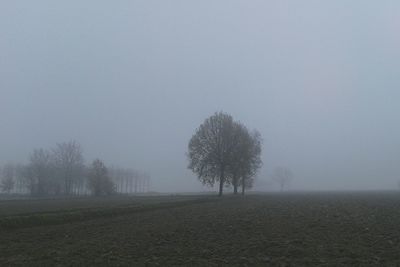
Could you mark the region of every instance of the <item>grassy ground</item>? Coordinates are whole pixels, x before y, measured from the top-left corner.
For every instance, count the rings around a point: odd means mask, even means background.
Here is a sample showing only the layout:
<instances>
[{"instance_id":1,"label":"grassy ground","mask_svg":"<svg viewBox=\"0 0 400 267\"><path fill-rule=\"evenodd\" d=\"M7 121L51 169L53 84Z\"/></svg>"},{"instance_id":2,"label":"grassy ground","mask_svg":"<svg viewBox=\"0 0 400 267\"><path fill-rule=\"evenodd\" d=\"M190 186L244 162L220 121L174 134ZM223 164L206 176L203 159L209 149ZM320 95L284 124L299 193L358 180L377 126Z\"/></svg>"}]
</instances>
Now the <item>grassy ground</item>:
<instances>
[{"instance_id":1,"label":"grassy ground","mask_svg":"<svg viewBox=\"0 0 400 267\"><path fill-rule=\"evenodd\" d=\"M0 202L0 266L14 265L37 266L86 266L90 265L129 266L312 266L356 265L361 266L400 266L400 193L371 193L328 193L324 194L310 193L254 195L245 197L225 197L221 198L206 196L92 199L60 200L59 205L49 200L21 201Z\"/></svg>"}]
</instances>

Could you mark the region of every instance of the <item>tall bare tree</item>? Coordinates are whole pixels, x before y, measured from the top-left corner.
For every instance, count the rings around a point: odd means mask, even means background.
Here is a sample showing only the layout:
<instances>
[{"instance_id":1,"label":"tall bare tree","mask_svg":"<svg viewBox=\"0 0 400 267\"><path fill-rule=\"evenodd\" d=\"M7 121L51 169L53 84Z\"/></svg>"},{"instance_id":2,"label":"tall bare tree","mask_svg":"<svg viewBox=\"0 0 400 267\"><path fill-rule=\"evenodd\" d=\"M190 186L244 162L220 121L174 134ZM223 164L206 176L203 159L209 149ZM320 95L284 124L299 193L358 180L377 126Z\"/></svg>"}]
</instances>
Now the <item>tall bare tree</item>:
<instances>
[{"instance_id":1,"label":"tall bare tree","mask_svg":"<svg viewBox=\"0 0 400 267\"><path fill-rule=\"evenodd\" d=\"M30 163L27 168L25 176L26 178L26 184L30 193L33 195L44 195L54 193L55 184L54 183L54 166L52 161L51 154L47 150L39 149L35 149L32 154L30 158Z\"/></svg>"},{"instance_id":2,"label":"tall bare tree","mask_svg":"<svg viewBox=\"0 0 400 267\"><path fill-rule=\"evenodd\" d=\"M224 184L226 183L228 166L230 164L234 147L234 123L231 115L221 112L219 112L208 118L203 122L192 137L188 146L188 152L189 164L188 168L198 175L199 180L206 185L213 186L215 182L219 182L219 196L222 196Z\"/></svg>"},{"instance_id":3,"label":"tall bare tree","mask_svg":"<svg viewBox=\"0 0 400 267\"><path fill-rule=\"evenodd\" d=\"M261 134L255 129L253 132L246 136L245 140L245 146L246 148L243 156L244 160L241 172L241 178L242 194L245 195L245 190L253 187L254 178L261 167L263 163L261 159L262 145L262 141Z\"/></svg>"},{"instance_id":4,"label":"tall bare tree","mask_svg":"<svg viewBox=\"0 0 400 267\"><path fill-rule=\"evenodd\" d=\"M69 141L71 142L57 144L55 149L53 149L53 153L54 161L58 176L60 180L61 187L60 190L65 194L70 195L74 192L74 187L80 184L79 180L83 179L84 161L80 144L75 141Z\"/></svg>"},{"instance_id":5,"label":"tall bare tree","mask_svg":"<svg viewBox=\"0 0 400 267\"><path fill-rule=\"evenodd\" d=\"M20 194L27 193L26 182L27 171L28 167L26 165L18 164L16 165L15 166L15 191Z\"/></svg>"},{"instance_id":6,"label":"tall bare tree","mask_svg":"<svg viewBox=\"0 0 400 267\"><path fill-rule=\"evenodd\" d=\"M105 195L109 195L115 192L115 187L111 179L108 174L108 171L106 167L102 161L98 159L97 159L95 160L94 160L90 168L89 167L88 185L91 192L96 196Z\"/></svg>"},{"instance_id":7,"label":"tall bare tree","mask_svg":"<svg viewBox=\"0 0 400 267\"><path fill-rule=\"evenodd\" d=\"M293 178L293 174L291 170L285 167L277 167L275 170L272 178L274 182L275 182L279 185L281 193L283 191L286 186L290 183Z\"/></svg>"},{"instance_id":8,"label":"tall bare tree","mask_svg":"<svg viewBox=\"0 0 400 267\"><path fill-rule=\"evenodd\" d=\"M234 188L234 194L237 194L239 185L241 185L242 189L242 194L244 194L246 188L251 188L254 180L254 177L257 173L259 169L262 165L261 154L262 149L261 148L262 141L259 132L255 130L251 134L248 130L243 124L236 122L234 132L235 137L235 141L234 149L231 162L229 166L229 171L232 184Z\"/></svg>"},{"instance_id":9,"label":"tall bare tree","mask_svg":"<svg viewBox=\"0 0 400 267\"><path fill-rule=\"evenodd\" d=\"M15 166L12 164L7 164L3 167L2 172L2 177L0 185L1 190L9 194L13 189L15 184L16 170Z\"/></svg>"}]
</instances>

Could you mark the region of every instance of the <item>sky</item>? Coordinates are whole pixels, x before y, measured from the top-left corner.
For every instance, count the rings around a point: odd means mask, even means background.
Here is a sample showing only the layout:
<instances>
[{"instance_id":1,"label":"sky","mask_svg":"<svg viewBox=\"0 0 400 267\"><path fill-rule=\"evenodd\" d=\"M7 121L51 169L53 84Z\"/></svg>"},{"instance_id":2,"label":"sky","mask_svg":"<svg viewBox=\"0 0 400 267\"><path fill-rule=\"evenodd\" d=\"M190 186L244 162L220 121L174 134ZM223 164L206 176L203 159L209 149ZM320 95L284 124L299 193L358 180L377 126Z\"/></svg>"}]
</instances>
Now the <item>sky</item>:
<instances>
[{"instance_id":1,"label":"sky","mask_svg":"<svg viewBox=\"0 0 400 267\"><path fill-rule=\"evenodd\" d=\"M206 190L187 168L187 144L195 130L207 117L218 111L227 112L250 128L259 130L264 140L262 157L264 164L255 184L261 190L274 188L268 181L276 166L287 166L295 175L290 186L292 190L348 190L393 189L400 178L400 104L400 15L400 1L345 1L245 0L197 1L178 0L166 1L94 1L8 0L0 2L0 164L11 162L27 162L33 148L49 148L60 142L75 140L82 145L87 163L98 157L108 164L148 171L152 177L152 190L165 192Z\"/></svg>"}]
</instances>

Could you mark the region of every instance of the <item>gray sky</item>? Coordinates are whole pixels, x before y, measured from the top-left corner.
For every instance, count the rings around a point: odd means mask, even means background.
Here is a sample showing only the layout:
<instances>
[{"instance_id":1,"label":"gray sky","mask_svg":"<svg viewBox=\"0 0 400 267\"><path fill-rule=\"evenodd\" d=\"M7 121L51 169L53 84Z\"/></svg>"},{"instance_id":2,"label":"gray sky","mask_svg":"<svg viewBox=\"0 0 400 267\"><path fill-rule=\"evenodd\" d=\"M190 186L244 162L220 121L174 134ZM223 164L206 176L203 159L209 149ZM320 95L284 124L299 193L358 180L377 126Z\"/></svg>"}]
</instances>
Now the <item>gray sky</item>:
<instances>
[{"instance_id":1,"label":"gray sky","mask_svg":"<svg viewBox=\"0 0 400 267\"><path fill-rule=\"evenodd\" d=\"M208 116L220 110L230 113L249 127L258 129L264 137L263 166L259 179L267 179L273 168L279 165L289 166L295 173L292 189L392 189L400 177L400 104L400 28L400 1L286 1L282 0L270 1L149 1L12 1L0 2L0 163L26 161L33 148L53 146L57 142L75 139L83 145L87 162L98 156L107 163L149 171L153 179L153 189L162 191L203 190L202 186L187 168L186 145L197 126Z\"/></svg>"}]
</instances>

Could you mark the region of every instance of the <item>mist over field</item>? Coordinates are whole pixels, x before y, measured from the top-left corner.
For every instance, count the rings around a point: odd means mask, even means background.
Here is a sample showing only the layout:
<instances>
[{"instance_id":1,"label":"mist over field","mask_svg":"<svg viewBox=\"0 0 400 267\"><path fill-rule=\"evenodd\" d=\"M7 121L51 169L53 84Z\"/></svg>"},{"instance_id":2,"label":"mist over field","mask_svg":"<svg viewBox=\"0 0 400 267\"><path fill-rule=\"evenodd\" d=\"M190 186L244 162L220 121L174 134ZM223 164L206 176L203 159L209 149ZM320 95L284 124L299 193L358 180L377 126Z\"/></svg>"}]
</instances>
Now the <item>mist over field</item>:
<instances>
[{"instance_id":1,"label":"mist over field","mask_svg":"<svg viewBox=\"0 0 400 267\"><path fill-rule=\"evenodd\" d=\"M188 168L188 142L198 126L216 111L225 111L252 129L257 129L263 137L262 166L253 190L269 190L277 188L270 182L274 167L288 166L294 175L290 190L352 190L393 189L400 178L400 125L399 121L400 19L398 13L400 2L394 1L202 1L57 1L43 0L39 1L2 1L0 5L0 164L26 162L34 148L49 148L59 142L74 140L82 144L86 164L99 156L107 165L138 169L151 173L151 190L162 192L207 191Z\"/></svg>"}]
</instances>

